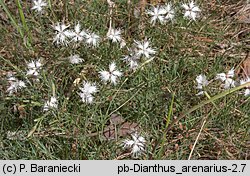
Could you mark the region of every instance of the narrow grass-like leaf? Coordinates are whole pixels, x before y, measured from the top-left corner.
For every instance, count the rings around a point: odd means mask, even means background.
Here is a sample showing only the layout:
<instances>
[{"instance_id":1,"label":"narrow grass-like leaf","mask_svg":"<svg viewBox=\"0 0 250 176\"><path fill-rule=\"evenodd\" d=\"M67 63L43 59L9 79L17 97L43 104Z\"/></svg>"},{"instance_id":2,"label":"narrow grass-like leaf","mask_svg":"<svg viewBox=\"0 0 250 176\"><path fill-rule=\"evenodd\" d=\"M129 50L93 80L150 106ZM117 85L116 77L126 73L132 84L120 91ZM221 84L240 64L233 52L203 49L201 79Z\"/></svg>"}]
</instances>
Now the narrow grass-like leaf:
<instances>
[{"instance_id":1,"label":"narrow grass-like leaf","mask_svg":"<svg viewBox=\"0 0 250 176\"><path fill-rule=\"evenodd\" d=\"M173 107L175 94L173 94L172 97L171 103L169 108L167 117L166 118L166 128L168 127L170 120L171 117L173 112ZM163 136L161 144L161 148L158 156L162 156L164 150L162 149L164 149L164 145L166 141L166 133L164 133Z\"/></svg>"},{"instance_id":2,"label":"narrow grass-like leaf","mask_svg":"<svg viewBox=\"0 0 250 176\"><path fill-rule=\"evenodd\" d=\"M46 113L41 117L34 120L34 122L36 122L35 126L30 130L27 136L27 138L31 137L33 134L39 127L44 119L49 113L48 111L47 113Z\"/></svg>"},{"instance_id":3,"label":"narrow grass-like leaf","mask_svg":"<svg viewBox=\"0 0 250 176\"><path fill-rule=\"evenodd\" d=\"M20 0L16 0L16 3L18 7L19 14L21 19L22 25L25 31L28 36L28 39L26 43L28 46L29 47L31 47L31 41L32 39L31 34L27 25L26 20L24 15L22 6L20 2Z\"/></svg>"},{"instance_id":4,"label":"narrow grass-like leaf","mask_svg":"<svg viewBox=\"0 0 250 176\"><path fill-rule=\"evenodd\" d=\"M10 19L13 25L17 30L23 39L24 39L24 34L22 30L18 24L17 23L16 18L15 20L12 14L11 14L8 8L4 2L2 1L4 0L0 0L0 4L7 15Z\"/></svg>"},{"instance_id":5,"label":"narrow grass-like leaf","mask_svg":"<svg viewBox=\"0 0 250 176\"><path fill-rule=\"evenodd\" d=\"M246 83L237 87L233 88L229 90L225 90L225 91L213 97L211 97L211 99L206 100L186 111L172 122L168 127L166 131L168 131L172 128L174 124L184 117L188 114L189 114L194 111L207 104L212 103L216 100L224 97L227 96L227 95L244 88L250 86L250 82L248 83Z\"/></svg>"},{"instance_id":6,"label":"narrow grass-like leaf","mask_svg":"<svg viewBox=\"0 0 250 176\"><path fill-rule=\"evenodd\" d=\"M237 87L227 90L226 90L219 94L210 98L210 99L203 101L199 104L182 113L181 114L178 118L177 118L165 129L160 137L156 142L154 147L153 148L152 154L153 154L160 143L160 142L166 134L174 125L177 122L181 119L185 117L185 116L202 107L207 104L212 103L217 100L226 96L229 94L233 93L242 89L250 86L250 82L249 82L247 83L246 83ZM160 151L160 155L162 153L161 149ZM152 156L150 156L150 159L152 159Z\"/></svg>"},{"instance_id":7,"label":"narrow grass-like leaf","mask_svg":"<svg viewBox=\"0 0 250 176\"><path fill-rule=\"evenodd\" d=\"M173 111L172 112L173 108L174 98L175 94L173 94L172 97L171 103L169 108L168 115L166 119L166 129L168 127L172 113Z\"/></svg>"}]
</instances>

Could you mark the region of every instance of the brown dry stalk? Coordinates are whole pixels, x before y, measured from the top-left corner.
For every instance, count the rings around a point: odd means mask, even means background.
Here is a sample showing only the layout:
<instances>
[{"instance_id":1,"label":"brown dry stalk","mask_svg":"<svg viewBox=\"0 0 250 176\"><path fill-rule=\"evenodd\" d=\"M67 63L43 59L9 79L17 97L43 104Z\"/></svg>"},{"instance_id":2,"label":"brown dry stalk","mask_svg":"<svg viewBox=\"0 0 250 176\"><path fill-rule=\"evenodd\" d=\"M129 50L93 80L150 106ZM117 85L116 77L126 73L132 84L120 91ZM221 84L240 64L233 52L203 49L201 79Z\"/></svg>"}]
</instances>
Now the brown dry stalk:
<instances>
[{"instance_id":1,"label":"brown dry stalk","mask_svg":"<svg viewBox=\"0 0 250 176\"><path fill-rule=\"evenodd\" d=\"M199 132L196 139L194 143L191 151L189 155L188 160L190 160L192 156L194 149L197 143L202 130L203 130L203 128L206 122L206 120L204 120Z\"/></svg>"}]
</instances>

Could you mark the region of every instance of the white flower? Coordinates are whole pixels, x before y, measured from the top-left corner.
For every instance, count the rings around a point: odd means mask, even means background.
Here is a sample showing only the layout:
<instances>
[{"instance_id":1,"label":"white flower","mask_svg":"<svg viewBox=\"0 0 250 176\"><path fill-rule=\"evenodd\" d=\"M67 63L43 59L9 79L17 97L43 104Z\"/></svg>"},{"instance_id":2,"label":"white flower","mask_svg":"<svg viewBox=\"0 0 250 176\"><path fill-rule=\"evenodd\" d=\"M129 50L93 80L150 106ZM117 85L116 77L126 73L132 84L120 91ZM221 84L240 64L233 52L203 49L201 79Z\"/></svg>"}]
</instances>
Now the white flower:
<instances>
[{"instance_id":1,"label":"white flower","mask_svg":"<svg viewBox=\"0 0 250 176\"><path fill-rule=\"evenodd\" d=\"M58 107L58 102L56 97L51 97L50 100L49 100L46 102L45 102L43 110L46 111L47 111L53 108L57 109Z\"/></svg>"},{"instance_id":2,"label":"white flower","mask_svg":"<svg viewBox=\"0 0 250 176\"><path fill-rule=\"evenodd\" d=\"M250 83L250 78L249 77L244 80L240 80L240 84L242 85L246 83ZM245 96L250 96L250 86L248 87L246 87L246 89L244 93Z\"/></svg>"},{"instance_id":3,"label":"white flower","mask_svg":"<svg viewBox=\"0 0 250 176\"><path fill-rule=\"evenodd\" d=\"M224 89L228 89L234 87L235 87L235 81L233 79L229 78L228 77L225 81L224 85Z\"/></svg>"},{"instance_id":4,"label":"white flower","mask_svg":"<svg viewBox=\"0 0 250 176\"><path fill-rule=\"evenodd\" d=\"M81 30L81 25L79 23L79 21L76 26L75 24L74 31L71 31L70 37L72 37L72 40L75 42L82 41L87 34L84 30Z\"/></svg>"},{"instance_id":5,"label":"white flower","mask_svg":"<svg viewBox=\"0 0 250 176\"><path fill-rule=\"evenodd\" d=\"M230 69L232 70L229 70L227 74L223 73L221 73L217 74L215 79L218 79L222 81L223 83L224 81L224 89L228 89L234 87L235 87L235 82L232 78L234 77L234 68Z\"/></svg>"},{"instance_id":6,"label":"white flower","mask_svg":"<svg viewBox=\"0 0 250 176\"><path fill-rule=\"evenodd\" d=\"M122 47L126 46L126 43L124 39L121 39L120 44L120 48L124 48Z\"/></svg>"},{"instance_id":7,"label":"white flower","mask_svg":"<svg viewBox=\"0 0 250 176\"><path fill-rule=\"evenodd\" d=\"M85 42L90 45L94 45L92 46L97 47L98 46L100 41L100 37L94 33L87 33L86 36L86 41Z\"/></svg>"},{"instance_id":8,"label":"white flower","mask_svg":"<svg viewBox=\"0 0 250 176\"><path fill-rule=\"evenodd\" d=\"M77 54L74 55L69 57L69 59L70 63L74 64L78 64L84 61L84 59L80 58L81 57Z\"/></svg>"},{"instance_id":9,"label":"white flower","mask_svg":"<svg viewBox=\"0 0 250 176\"><path fill-rule=\"evenodd\" d=\"M9 73L8 71L7 78L7 79L10 83L12 81L16 81L17 80L10 71Z\"/></svg>"},{"instance_id":10,"label":"white flower","mask_svg":"<svg viewBox=\"0 0 250 176\"><path fill-rule=\"evenodd\" d=\"M36 60L38 61L31 61L31 62L27 64L28 68L28 70L26 74L27 75L31 75L38 76L39 74L40 67L43 65L41 64L40 60Z\"/></svg>"},{"instance_id":11,"label":"white flower","mask_svg":"<svg viewBox=\"0 0 250 176\"><path fill-rule=\"evenodd\" d=\"M193 1L192 1L188 4L182 4L182 6L185 10L185 12L184 17L189 18L193 20L196 20L197 14L197 13L201 11L198 6L195 5Z\"/></svg>"},{"instance_id":12,"label":"white flower","mask_svg":"<svg viewBox=\"0 0 250 176\"><path fill-rule=\"evenodd\" d=\"M129 66L131 70L136 70L137 69L139 65L137 61L133 60L130 60L129 62Z\"/></svg>"},{"instance_id":13,"label":"white flower","mask_svg":"<svg viewBox=\"0 0 250 176\"><path fill-rule=\"evenodd\" d=\"M136 47L135 51L138 56L142 56L143 55L147 58L148 58L152 57L149 55L152 55L156 53L155 49L151 48L149 42L150 41L145 40L141 42L139 41L135 41L135 42L137 49Z\"/></svg>"},{"instance_id":14,"label":"white flower","mask_svg":"<svg viewBox=\"0 0 250 176\"><path fill-rule=\"evenodd\" d=\"M23 81L19 80L14 77L10 77L10 79L8 79L9 83L10 83L10 85L7 89L7 92L9 92L9 95L14 94L12 93L19 91L17 90L21 90L21 89L26 87L25 83Z\"/></svg>"},{"instance_id":15,"label":"white flower","mask_svg":"<svg viewBox=\"0 0 250 176\"><path fill-rule=\"evenodd\" d=\"M165 19L164 15L167 13L166 9L159 6L156 7L154 7L151 9L146 11L146 13L150 15L151 17L152 15L150 22L152 25L156 25L155 24L158 19L161 24L165 23Z\"/></svg>"},{"instance_id":16,"label":"white flower","mask_svg":"<svg viewBox=\"0 0 250 176\"><path fill-rule=\"evenodd\" d=\"M56 35L53 40L54 43L55 41L57 45L59 44L66 45L68 44L67 37L71 37L72 35L72 33L70 31L66 30L70 25L66 26L65 24L61 24L61 26L58 22L57 24L53 26L54 30L56 30Z\"/></svg>"},{"instance_id":17,"label":"white flower","mask_svg":"<svg viewBox=\"0 0 250 176\"><path fill-rule=\"evenodd\" d=\"M35 10L38 12L41 12L44 6L45 8L47 5L47 3L42 0L33 0L34 6L30 9Z\"/></svg>"},{"instance_id":18,"label":"white flower","mask_svg":"<svg viewBox=\"0 0 250 176\"><path fill-rule=\"evenodd\" d=\"M217 74L216 79L221 79L219 80L224 81L228 78L230 78L234 77L234 68L230 69L232 70L229 70L227 74L223 73L221 73Z\"/></svg>"},{"instance_id":19,"label":"white flower","mask_svg":"<svg viewBox=\"0 0 250 176\"><path fill-rule=\"evenodd\" d=\"M122 76L122 72L121 72L118 70L116 70L116 65L113 61L109 66L109 71L102 71L98 72L100 73L100 79L101 77L102 81L107 82L109 81L115 85L117 84L117 83L116 79L121 76Z\"/></svg>"},{"instance_id":20,"label":"white flower","mask_svg":"<svg viewBox=\"0 0 250 176\"><path fill-rule=\"evenodd\" d=\"M91 104L92 103L93 103L94 98L93 94L97 92L98 90L95 84L95 83L84 82L83 85L84 86L79 88L81 91L81 93L79 93L80 97L81 97L83 102Z\"/></svg>"},{"instance_id":21,"label":"white flower","mask_svg":"<svg viewBox=\"0 0 250 176\"><path fill-rule=\"evenodd\" d=\"M201 95L205 92L203 91L202 90L204 86L205 88L208 84L209 83L208 80L207 80L205 75L200 75L196 77L197 85L198 83L197 89L201 90L198 94L195 95Z\"/></svg>"},{"instance_id":22,"label":"white flower","mask_svg":"<svg viewBox=\"0 0 250 176\"><path fill-rule=\"evenodd\" d=\"M6 136L7 139L12 140L26 140L27 133L25 131L21 130L15 131L17 130L13 131L7 131Z\"/></svg>"},{"instance_id":23,"label":"white flower","mask_svg":"<svg viewBox=\"0 0 250 176\"><path fill-rule=\"evenodd\" d=\"M165 19L168 20L173 20L173 19L175 15L175 11L173 9L171 4L170 3L166 3L168 4L164 4L166 5L162 8L164 8L166 12Z\"/></svg>"},{"instance_id":24,"label":"white flower","mask_svg":"<svg viewBox=\"0 0 250 176\"><path fill-rule=\"evenodd\" d=\"M121 42L122 41L121 34L121 30L119 29L110 29L107 34L108 39L112 40L112 42Z\"/></svg>"},{"instance_id":25,"label":"white flower","mask_svg":"<svg viewBox=\"0 0 250 176\"><path fill-rule=\"evenodd\" d=\"M145 149L145 145L146 141L144 137L138 135L138 133L133 133L135 134L131 134L131 135L133 139L134 140L129 140L127 139L123 141L123 147L127 149L131 149L132 156L137 158L137 157L141 155L142 151L143 153Z\"/></svg>"},{"instance_id":26,"label":"white flower","mask_svg":"<svg viewBox=\"0 0 250 176\"><path fill-rule=\"evenodd\" d=\"M125 60L126 64L127 62L131 70L135 70L139 65L139 63L138 63L140 58L139 57L139 56L134 54L130 54L128 55L127 55L123 58L122 59L124 62Z\"/></svg>"}]
</instances>

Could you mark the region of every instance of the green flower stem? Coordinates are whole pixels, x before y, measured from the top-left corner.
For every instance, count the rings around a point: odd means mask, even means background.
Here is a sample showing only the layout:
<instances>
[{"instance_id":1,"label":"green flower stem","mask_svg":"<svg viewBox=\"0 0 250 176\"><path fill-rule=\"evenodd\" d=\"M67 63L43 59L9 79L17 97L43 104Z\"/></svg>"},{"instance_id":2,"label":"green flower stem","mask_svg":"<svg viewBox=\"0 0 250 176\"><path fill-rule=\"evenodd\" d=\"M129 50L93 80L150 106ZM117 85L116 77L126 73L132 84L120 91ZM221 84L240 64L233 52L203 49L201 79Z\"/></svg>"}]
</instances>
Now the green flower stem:
<instances>
[{"instance_id":1,"label":"green flower stem","mask_svg":"<svg viewBox=\"0 0 250 176\"><path fill-rule=\"evenodd\" d=\"M206 98L211 99L210 95L205 91L204 90L204 94L208 97ZM219 109L215 103L213 101L212 103L216 109L217 111Z\"/></svg>"},{"instance_id":2,"label":"green flower stem","mask_svg":"<svg viewBox=\"0 0 250 176\"><path fill-rule=\"evenodd\" d=\"M162 145L165 140L163 139L166 135L169 130L174 126L174 124L187 115L198 109L207 104L212 103L217 100L226 96L234 92L242 89L246 87L250 87L250 82L249 82L247 83L246 83L237 87L227 90L215 96L214 96L207 100L203 101L199 104L186 111L183 113L170 124L163 132L161 136L156 142L154 147L153 148L150 158L150 159L154 159L151 157L153 156L152 153L153 154L160 143L160 141L164 140L163 141L162 143L161 141ZM161 146L160 153L161 154L162 152L162 148Z\"/></svg>"},{"instance_id":3,"label":"green flower stem","mask_svg":"<svg viewBox=\"0 0 250 176\"><path fill-rule=\"evenodd\" d=\"M173 127L175 123L184 117L188 114L189 114L194 111L207 104L212 103L216 100L224 97L227 95L239 90L244 89L242 88L248 87L250 86L250 82L248 83L246 83L237 87L227 90L226 90L223 92L215 96L210 98L210 99L204 101L188 110L189 111L186 111L177 118L170 124L166 130L167 133L172 127Z\"/></svg>"},{"instance_id":4,"label":"green flower stem","mask_svg":"<svg viewBox=\"0 0 250 176\"><path fill-rule=\"evenodd\" d=\"M171 103L168 111L168 115L166 117L166 128L168 127L170 120L171 117L173 113L173 107L174 101L175 93L173 93ZM164 144L166 140L166 133L163 134L163 139L161 143L161 146L160 151L158 156L162 156L164 149L163 151L164 147Z\"/></svg>"}]
</instances>

